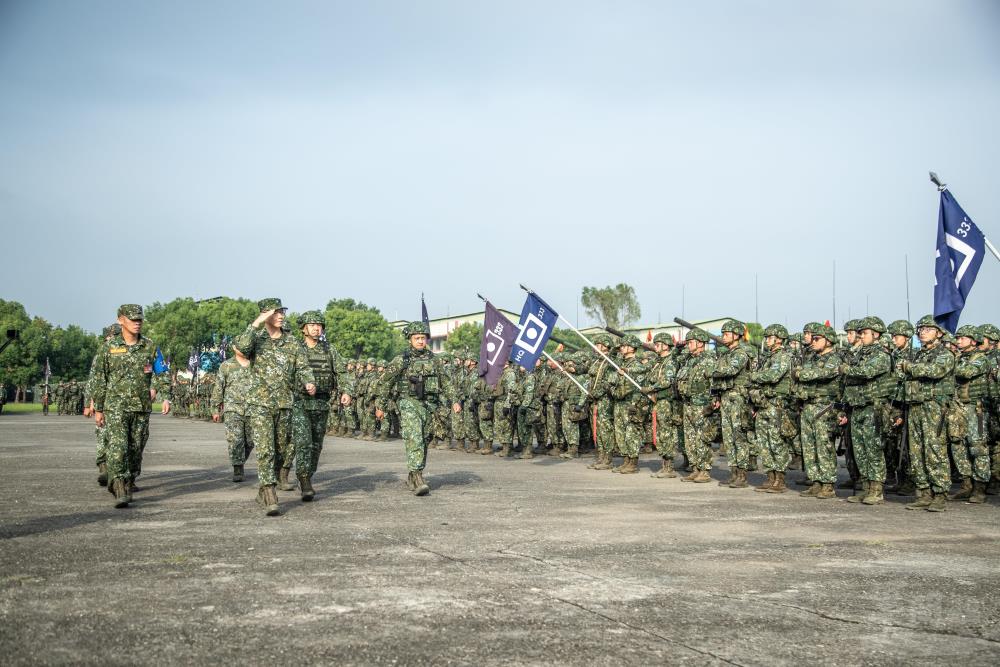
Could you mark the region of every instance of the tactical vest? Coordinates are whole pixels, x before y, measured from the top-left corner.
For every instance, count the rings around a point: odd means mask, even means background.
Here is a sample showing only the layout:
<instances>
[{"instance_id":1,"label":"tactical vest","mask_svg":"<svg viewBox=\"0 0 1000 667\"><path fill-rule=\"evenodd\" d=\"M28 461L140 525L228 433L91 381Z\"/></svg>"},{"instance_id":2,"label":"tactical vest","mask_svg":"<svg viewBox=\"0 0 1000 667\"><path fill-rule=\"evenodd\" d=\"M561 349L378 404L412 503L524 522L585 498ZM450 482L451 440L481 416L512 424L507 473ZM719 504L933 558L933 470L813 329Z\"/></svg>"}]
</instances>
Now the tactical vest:
<instances>
[{"instance_id":1,"label":"tactical vest","mask_svg":"<svg viewBox=\"0 0 1000 667\"><path fill-rule=\"evenodd\" d=\"M320 341L313 348L305 347L308 365L312 369L316 391L314 398L321 399L329 399L335 385L335 370L332 363L329 344L325 341Z\"/></svg>"},{"instance_id":2,"label":"tactical vest","mask_svg":"<svg viewBox=\"0 0 1000 667\"><path fill-rule=\"evenodd\" d=\"M989 374L990 366L987 362L983 373L971 378L962 378L955 375L955 395L958 400L964 403L978 402L987 398L989 391ZM958 360L959 364L972 361L985 356L982 352L977 351L967 355L963 354Z\"/></svg>"},{"instance_id":3,"label":"tactical vest","mask_svg":"<svg viewBox=\"0 0 1000 667\"><path fill-rule=\"evenodd\" d=\"M408 349L403 355L403 367L397 382L397 389L399 397L409 397L421 400L436 400L441 390L438 373L433 355L429 353L415 355Z\"/></svg>"},{"instance_id":4,"label":"tactical vest","mask_svg":"<svg viewBox=\"0 0 1000 667\"><path fill-rule=\"evenodd\" d=\"M839 399L841 391L841 379L839 375L818 380L807 381L799 380L797 395L805 401L817 401L832 402ZM835 351L824 355L812 355L806 358L800 369L805 370L811 368L824 367L828 364L840 364L840 359Z\"/></svg>"},{"instance_id":5,"label":"tactical vest","mask_svg":"<svg viewBox=\"0 0 1000 667\"><path fill-rule=\"evenodd\" d=\"M851 377L845 378L844 397L849 406L858 407L869 405L878 400L891 397L897 388L897 381L891 370L891 360L890 362L890 370L871 379ZM869 346L865 346L860 349L856 356L855 364L863 363L872 357L879 354L888 354L877 342Z\"/></svg>"},{"instance_id":6,"label":"tactical vest","mask_svg":"<svg viewBox=\"0 0 1000 667\"><path fill-rule=\"evenodd\" d=\"M791 355L784 347L775 351L771 355L772 358L783 353L789 357L789 370L781 377L777 383L758 383L765 397L772 398L786 398L792 396L791 359Z\"/></svg>"},{"instance_id":7,"label":"tactical vest","mask_svg":"<svg viewBox=\"0 0 1000 667\"><path fill-rule=\"evenodd\" d=\"M953 399L955 387L953 372L948 372L944 377L939 379L916 377L905 380L906 403L921 403L931 401L945 402ZM914 356L912 364L925 364L938 362L953 365L953 359L948 359L943 356L951 354L941 342L931 348L921 347Z\"/></svg>"},{"instance_id":8,"label":"tactical vest","mask_svg":"<svg viewBox=\"0 0 1000 667\"><path fill-rule=\"evenodd\" d=\"M694 405L704 406L709 404L711 400L711 372L714 367L714 361L705 356L709 353L705 352L698 356L692 356L687 361L678 371L678 391L684 401Z\"/></svg>"}]
</instances>

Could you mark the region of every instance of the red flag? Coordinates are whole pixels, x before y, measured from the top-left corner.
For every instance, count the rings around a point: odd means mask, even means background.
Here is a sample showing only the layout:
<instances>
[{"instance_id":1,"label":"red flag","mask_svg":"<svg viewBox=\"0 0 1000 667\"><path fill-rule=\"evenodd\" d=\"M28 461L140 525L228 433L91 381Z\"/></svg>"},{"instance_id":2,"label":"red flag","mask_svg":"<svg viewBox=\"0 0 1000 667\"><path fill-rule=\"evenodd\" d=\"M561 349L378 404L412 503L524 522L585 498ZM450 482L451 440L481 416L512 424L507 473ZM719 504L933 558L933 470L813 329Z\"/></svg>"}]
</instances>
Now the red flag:
<instances>
[{"instance_id":1,"label":"red flag","mask_svg":"<svg viewBox=\"0 0 1000 667\"><path fill-rule=\"evenodd\" d=\"M647 333L647 342L652 342L653 338L653 336L651 330L648 330Z\"/></svg>"},{"instance_id":2,"label":"red flag","mask_svg":"<svg viewBox=\"0 0 1000 667\"><path fill-rule=\"evenodd\" d=\"M830 320L828 319L824 321L825 326L831 326Z\"/></svg>"}]
</instances>

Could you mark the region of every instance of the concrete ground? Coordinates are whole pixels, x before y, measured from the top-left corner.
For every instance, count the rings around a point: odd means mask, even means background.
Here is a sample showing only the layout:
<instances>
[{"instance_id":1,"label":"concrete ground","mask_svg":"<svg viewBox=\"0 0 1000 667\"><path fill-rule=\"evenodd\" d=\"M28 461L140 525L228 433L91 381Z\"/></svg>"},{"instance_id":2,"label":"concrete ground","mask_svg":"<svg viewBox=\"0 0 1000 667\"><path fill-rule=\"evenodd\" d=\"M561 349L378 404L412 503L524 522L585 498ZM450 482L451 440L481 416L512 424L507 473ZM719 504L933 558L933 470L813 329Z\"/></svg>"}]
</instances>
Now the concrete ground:
<instances>
[{"instance_id":1,"label":"concrete ground","mask_svg":"<svg viewBox=\"0 0 1000 667\"><path fill-rule=\"evenodd\" d=\"M84 418L22 415L0 417L0 651L4 664L203 664L224 663L457 665L590 664L936 664L993 665L1000 663L1000 513L996 496L985 507L951 502L947 512L904 511L901 498L876 507L692 484L649 478L656 461L643 459L643 474L626 476L585 469L590 459L525 461L431 451L427 474L433 493L421 499L407 493L402 445L328 438L316 481L317 501L303 505L295 492L279 493L283 516L268 519L254 503L256 475L251 465L247 483L231 483L222 426L154 415L137 502L121 511L95 482L93 428Z\"/></svg>"}]
</instances>

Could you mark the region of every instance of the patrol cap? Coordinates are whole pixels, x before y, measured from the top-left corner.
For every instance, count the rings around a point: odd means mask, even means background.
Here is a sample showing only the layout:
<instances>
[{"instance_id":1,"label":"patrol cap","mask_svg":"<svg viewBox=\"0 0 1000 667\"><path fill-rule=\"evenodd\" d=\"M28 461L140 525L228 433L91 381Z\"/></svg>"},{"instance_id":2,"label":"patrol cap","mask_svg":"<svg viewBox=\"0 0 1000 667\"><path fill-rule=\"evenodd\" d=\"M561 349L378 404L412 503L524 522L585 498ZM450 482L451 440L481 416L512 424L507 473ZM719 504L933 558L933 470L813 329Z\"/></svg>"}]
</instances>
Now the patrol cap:
<instances>
[{"instance_id":1,"label":"patrol cap","mask_svg":"<svg viewBox=\"0 0 1000 667\"><path fill-rule=\"evenodd\" d=\"M123 316L130 320L144 320L142 306L137 304L121 304L116 315Z\"/></svg>"},{"instance_id":2,"label":"patrol cap","mask_svg":"<svg viewBox=\"0 0 1000 667\"><path fill-rule=\"evenodd\" d=\"M721 326L721 332L724 333L729 332L738 334L742 336L746 326L741 322L734 319L729 319Z\"/></svg>"},{"instance_id":3,"label":"patrol cap","mask_svg":"<svg viewBox=\"0 0 1000 667\"><path fill-rule=\"evenodd\" d=\"M304 326L307 324L319 324L325 327L326 326L324 314L317 310L313 310L302 313L298 318L300 327Z\"/></svg>"},{"instance_id":4,"label":"patrol cap","mask_svg":"<svg viewBox=\"0 0 1000 667\"><path fill-rule=\"evenodd\" d=\"M938 329L939 332L945 333L944 329L937 323L932 315L925 315L919 319L915 327L918 329L924 327L930 327Z\"/></svg>"},{"instance_id":5,"label":"patrol cap","mask_svg":"<svg viewBox=\"0 0 1000 667\"><path fill-rule=\"evenodd\" d=\"M969 337L978 343L982 343L983 337L979 327L972 325L965 325L957 329L956 333L956 337Z\"/></svg>"},{"instance_id":6,"label":"patrol cap","mask_svg":"<svg viewBox=\"0 0 1000 667\"><path fill-rule=\"evenodd\" d=\"M708 333L700 329L691 329L686 335L685 340L687 341L694 340L706 343L709 341Z\"/></svg>"},{"instance_id":7,"label":"patrol cap","mask_svg":"<svg viewBox=\"0 0 1000 667\"><path fill-rule=\"evenodd\" d=\"M858 330L870 329L875 332L882 334L886 333L886 328L883 320L876 316L868 316L861 319L858 325Z\"/></svg>"},{"instance_id":8,"label":"patrol cap","mask_svg":"<svg viewBox=\"0 0 1000 667\"><path fill-rule=\"evenodd\" d=\"M763 332L764 336L775 336L786 341L788 338L788 333L786 328L780 324L771 324Z\"/></svg>"},{"instance_id":9,"label":"patrol cap","mask_svg":"<svg viewBox=\"0 0 1000 667\"><path fill-rule=\"evenodd\" d=\"M983 338L987 338L993 341L1000 341L1000 328L999 328L992 324L984 324L979 327L980 334Z\"/></svg>"},{"instance_id":10,"label":"patrol cap","mask_svg":"<svg viewBox=\"0 0 1000 667\"><path fill-rule=\"evenodd\" d=\"M270 310L279 310L286 311L287 307L283 307L281 300L278 298L266 298L256 302L260 312L264 312Z\"/></svg>"},{"instance_id":11,"label":"patrol cap","mask_svg":"<svg viewBox=\"0 0 1000 667\"><path fill-rule=\"evenodd\" d=\"M908 321L903 319L894 321L887 326L887 332L891 335L901 335L908 338L913 336L914 332L914 326Z\"/></svg>"}]
</instances>

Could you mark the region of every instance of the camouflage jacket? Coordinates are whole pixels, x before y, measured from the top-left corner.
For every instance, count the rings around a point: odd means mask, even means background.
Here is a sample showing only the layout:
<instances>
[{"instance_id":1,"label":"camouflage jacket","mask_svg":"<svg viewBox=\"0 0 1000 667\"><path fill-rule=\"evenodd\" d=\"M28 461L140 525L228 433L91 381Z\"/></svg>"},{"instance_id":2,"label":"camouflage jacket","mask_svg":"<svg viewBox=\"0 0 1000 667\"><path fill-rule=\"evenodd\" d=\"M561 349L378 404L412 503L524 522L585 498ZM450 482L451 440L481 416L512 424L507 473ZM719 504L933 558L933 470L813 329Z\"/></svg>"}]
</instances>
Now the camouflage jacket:
<instances>
[{"instance_id":1,"label":"camouflage jacket","mask_svg":"<svg viewBox=\"0 0 1000 667\"><path fill-rule=\"evenodd\" d=\"M114 337L102 344L97 355L96 365L92 388L92 397L96 411L131 412L150 412L152 401L150 390L153 385L153 366L157 347L148 339L141 336L134 345L127 345L121 335ZM162 389L163 397L169 400L170 392L169 383Z\"/></svg>"},{"instance_id":2,"label":"camouflage jacket","mask_svg":"<svg viewBox=\"0 0 1000 667\"><path fill-rule=\"evenodd\" d=\"M683 401L697 406L704 406L711 403L711 381L716 363L715 355L707 349L699 355L688 354L686 357L682 356L683 364L677 368L677 383L678 391Z\"/></svg>"},{"instance_id":3,"label":"camouflage jacket","mask_svg":"<svg viewBox=\"0 0 1000 667\"><path fill-rule=\"evenodd\" d=\"M331 399L337 394L337 385L338 379L336 371L339 363L339 356L334 348L327 341L319 341L311 348L303 342L303 347L307 364L312 371L316 390L315 395L311 396L305 391L304 386L296 386L294 401L304 409L309 410L323 410L329 408Z\"/></svg>"},{"instance_id":4,"label":"camouflage jacket","mask_svg":"<svg viewBox=\"0 0 1000 667\"><path fill-rule=\"evenodd\" d=\"M436 407L451 391L449 375L442 373L435 362L433 353L428 349L418 351L411 348L402 355L397 356L387 364L385 372L378 380L373 392L376 408L385 411L388 401L403 398L409 398L421 401L429 407Z\"/></svg>"},{"instance_id":5,"label":"camouflage jacket","mask_svg":"<svg viewBox=\"0 0 1000 667\"><path fill-rule=\"evenodd\" d=\"M951 400L954 396L954 376L955 356L938 340L928 346L921 346L914 355L913 360L904 365L906 402L915 404L934 400L942 402Z\"/></svg>"},{"instance_id":6,"label":"camouflage jacket","mask_svg":"<svg viewBox=\"0 0 1000 667\"><path fill-rule=\"evenodd\" d=\"M247 397L247 405L263 407L273 410L292 408L294 391L300 386L314 382L314 377L305 354L304 345L288 333L283 333L276 338L271 338L265 327L257 328L250 324L246 330L235 339L234 346L243 352L250 359L253 378L251 390Z\"/></svg>"},{"instance_id":7,"label":"camouflage jacket","mask_svg":"<svg viewBox=\"0 0 1000 667\"><path fill-rule=\"evenodd\" d=\"M212 412L216 414L227 413L233 413L239 415L245 415L246 407L246 397L250 391L253 376L249 366L243 367L235 357L227 360L220 365L213 388L211 398Z\"/></svg>"},{"instance_id":8,"label":"camouflage jacket","mask_svg":"<svg viewBox=\"0 0 1000 667\"><path fill-rule=\"evenodd\" d=\"M848 405L857 407L871 404L875 399L888 398L894 392L897 383L894 375L890 373L892 366L890 354L876 341L870 345L862 346L849 362L842 365L842 372L844 376L844 398Z\"/></svg>"},{"instance_id":9,"label":"camouflage jacket","mask_svg":"<svg viewBox=\"0 0 1000 667\"><path fill-rule=\"evenodd\" d=\"M974 349L968 352L962 352L956 361L955 370L956 398L963 403L975 402L987 398L988 390L989 372L991 368L990 360L986 353Z\"/></svg>"},{"instance_id":10,"label":"camouflage jacket","mask_svg":"<svg viewBox=\"0 0 1000 667\"><path fill-rule=\"evenodd\" d=\"M750 381L751 367L756 357L756 352L753 346L741 341L733 349L722 347L716 349L716 361L712 375L712 389L721 392L744 389L748 386Z\"/></svg>"},{"instance_id":11,"label":"camouflage jacket","mask_svg":"<svg viewBox=\"0 0 1000 667\"><path fill-rule=\"evenodd\" d=\"M761 360L761 366L758 370L751 373L751 380L762 392L765 398L778 397L787 397L791 395L791 380L790 373L792 365L792 353L784 346L772 351L769 355Z\"/></svg>"},{"instance_id":12,"label":"camouflage jacket","mask_svg":"<svg viewBox=\"0 0 1000 667\"><path fill-rule=\"evenodd\" d=\"M819 401L834 402L839 401L841 390L840 368L843 362L840 353L832 348L828 348L823 354L813 354L803 357L802 365L797 368L798 382L798 397L805 401Z\"/></svg>"}]
</instances>

